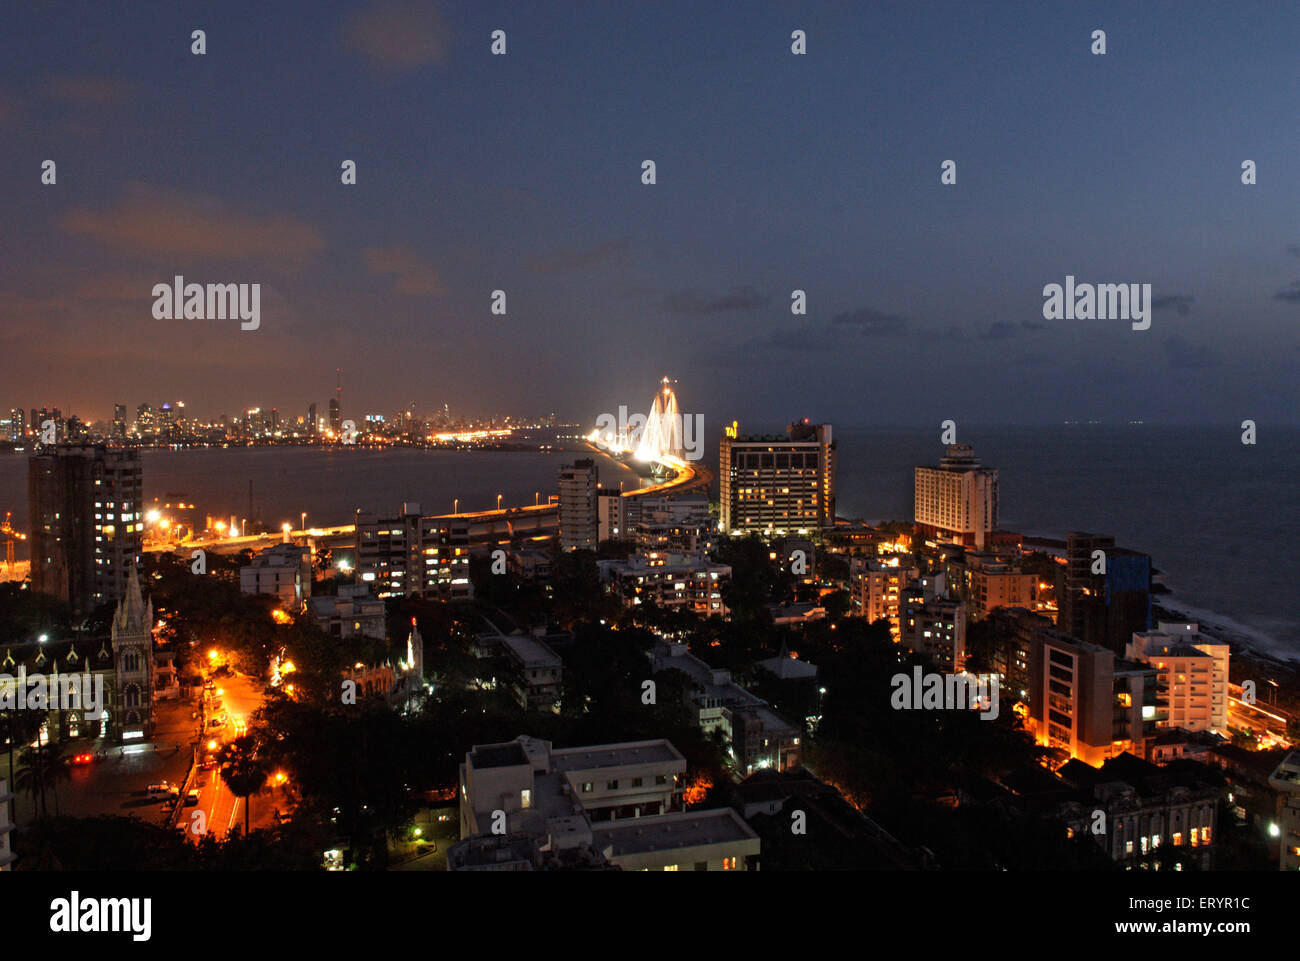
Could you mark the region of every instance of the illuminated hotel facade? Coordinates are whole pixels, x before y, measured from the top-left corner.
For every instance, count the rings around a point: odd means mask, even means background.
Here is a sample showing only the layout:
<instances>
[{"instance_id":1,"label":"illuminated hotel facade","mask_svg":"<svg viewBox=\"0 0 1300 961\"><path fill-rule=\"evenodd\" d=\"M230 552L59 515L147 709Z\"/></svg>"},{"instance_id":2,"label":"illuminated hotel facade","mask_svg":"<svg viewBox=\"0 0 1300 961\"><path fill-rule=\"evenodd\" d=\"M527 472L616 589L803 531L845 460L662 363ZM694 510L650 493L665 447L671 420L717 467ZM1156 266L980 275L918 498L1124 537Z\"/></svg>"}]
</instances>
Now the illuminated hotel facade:
<instances>
[{"instance_id":1,"label":"illuminated hotel facade","mask_svg":"<svg viewBox=\"0 0 1300 961\"><path fill-rule=\"evenodd\" d=\"M953 540L984 551L989 533L998 528L998 472L994 469L981 467L972 447L965 444L951 444L938 467L915 467L915 521L923 535Z\"/></svg>"},{"instance_id":2,"label":"illuminated hotel facade","mask_svg":"<svg viewBox=\"0 0 1300 961\"><path fill-rule=\"evenodd\" d=\"M836 449L831 424L811 424L807 419L788 426L786 436L772 435L740 436L737 422L725 429L720 448L720 527L723 532L752 532L785 533L820 529L833 526L835 517L835 483Z\"/></svg>"}]
</instances>

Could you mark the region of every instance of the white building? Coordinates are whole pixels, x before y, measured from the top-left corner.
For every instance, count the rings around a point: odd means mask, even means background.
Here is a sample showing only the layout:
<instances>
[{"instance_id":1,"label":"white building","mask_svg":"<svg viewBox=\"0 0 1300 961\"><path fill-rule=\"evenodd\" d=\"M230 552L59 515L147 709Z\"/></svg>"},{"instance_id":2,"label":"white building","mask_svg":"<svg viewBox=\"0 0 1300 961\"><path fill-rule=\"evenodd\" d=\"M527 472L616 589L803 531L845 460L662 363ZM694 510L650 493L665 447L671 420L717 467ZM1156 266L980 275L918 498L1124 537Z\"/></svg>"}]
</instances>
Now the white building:
<instances>
[{"instance_id":1,"label":"white building","mask_svg":"<svg viewBox=\"0 0 1300 961\"><path fill-rule=\"evenodd\" d=\"M1134 633L1127 649L1127 657L1155 666L1159 673L1159 681L1168 688L1169 716L1160 726L1196 731L1228 732L1229 645L1216 643L1200 635L1198 624L1159 622L1156 631Z\"/></svg>"},{"instance_id":2,"label":"white building","mask_svg":"<svg viewBox=\"0 0 1300 961\"><path fill-rule=\"evenodd\" d=\"M559 504L560 548L565 551L583 549L594 550L598 547L599 527L597 504L598 470L593 460L585 459L561 468L558 476Z\"/></svg>"},{"instance_id":3,"label":"white building","mask_svg":"<svg viewBox=\"0 0 1300 961\"><path fill-rule=\"evenodd\" d=\"M998 472L994 469L982 468L970 444L951 444L938 467L917 467L914 474L915 522L923 528L923 534L956 541L984 550L988 533L998 529Z\"/></svg>"},{"instance_id":4,"label":"white building","mask_svg":"<svg viewBox=\"0 0 1300 961\"><path fill-rule=\"evenodd\" d=\"M511 742L474 746L460 768L460 842L447 853L451 867L497 867L468 864L465 854L479 838L531 838L532 856L516 843L508 848L512 869L528 869L535 854L558 857L580 853L627 870L735 870L755 868L760 845L757 835L729 808L692 812L680 810L686 761L670 742L662 739L553 750L550 742L523 736Z\"/></svg>"},{"instance_id":5,"label":"white building","mask_svg":"<svg viewBox=\"0 0 1300 961\"><path fill-rule=\"evenodd\" d=\"M304 601L311 596L312 579L311 556L309 547L280 543L264 550L253 558L251 563L240 568L240 589L244 594L276 596L287 610L301 610Z\"/></svg>"}]
</instances>

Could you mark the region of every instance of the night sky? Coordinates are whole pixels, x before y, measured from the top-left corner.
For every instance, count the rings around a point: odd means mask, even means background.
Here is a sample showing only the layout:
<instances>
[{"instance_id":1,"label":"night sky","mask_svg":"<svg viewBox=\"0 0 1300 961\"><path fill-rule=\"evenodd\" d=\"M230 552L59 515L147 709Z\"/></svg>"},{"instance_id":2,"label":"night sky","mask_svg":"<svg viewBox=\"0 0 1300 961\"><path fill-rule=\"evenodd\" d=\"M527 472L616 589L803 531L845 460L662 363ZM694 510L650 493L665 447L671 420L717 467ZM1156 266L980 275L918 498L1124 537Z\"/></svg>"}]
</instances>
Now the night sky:
<instances>
[{"instance_id":1,"label":"night sky","mask_svg":"<svg viewBox=\"0 0 1300 961\"><path fill-rule=\"evenodd\" d=\"M5 241L0 267L0 407L45 405L104 419L114 403L180 401L204 417L272 404L293 415L327 401L342 366L345 414L398 409L555 413L587 423L622 404L644 411L661 375L674 376L684 411L772 424L803 415L838 423L1053 422L1065 419L1295 422L1300 309L1300 18L1293 3L966 3L315 3L299 12L264 3L5 3L0 24L0 189ZM1044 321L1042 288L1070 275L1085 283L1151 283L1157 308L1146 332L1121 321ZM199 283L261 283L261 329L241 332L237 321L155 321L151 288L178 275ZM790 314L792 289L807 290L808 316ZM508 315L489 313L491 290L507 291ZM490 55L490 33L506 30L507 55ZM792 30L807 31L807 56L791 55ZM1107 55L1090 54L1092 30L1106 30ZM191 30L206 30L207 55L191 54ZM343 160L357 161L357 185L339 183ZM40 184L44 159L57 161L57 185ZM957 161L957 184L939 183L943 160ZM1257 185L1240 183L1244 159L1257 162ZM641 184L642 160L657 162L657 184Z\"/></svg>"}]
</instances>

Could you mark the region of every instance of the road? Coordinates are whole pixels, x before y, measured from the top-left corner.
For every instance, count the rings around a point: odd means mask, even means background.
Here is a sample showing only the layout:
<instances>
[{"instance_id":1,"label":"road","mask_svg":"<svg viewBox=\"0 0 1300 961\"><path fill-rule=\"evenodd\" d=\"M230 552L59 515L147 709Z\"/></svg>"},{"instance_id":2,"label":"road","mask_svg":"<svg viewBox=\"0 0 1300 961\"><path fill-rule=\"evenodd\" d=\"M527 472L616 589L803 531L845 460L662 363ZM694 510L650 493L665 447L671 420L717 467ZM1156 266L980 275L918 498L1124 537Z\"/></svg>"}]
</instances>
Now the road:
<instances>
[{"instance_id":1,"label":"road","mask_svg":"<svg viewBox=\"0 0 1300 961\"><path fill-rule=\"evenodd\" d=\"M263 682L259 679L241 675L212 678L216 689L207 696L205 707L205 722L225 714L226 724L221 728L206 727L200 754L201 759L232 738L250 722L252 713L262 706L263 698ZM178 819L178 828L196 841L205 832L221 839L237 828L242 831L245 801L235 796L223 782L217 769L199 770L192 788L200 791L198 806L183 808ZM255 796L250 827L255 829L272 824L270 807L256 804ZM202 812L202 818L195 822L195 812Z\"/></svg>"}]
</instances>

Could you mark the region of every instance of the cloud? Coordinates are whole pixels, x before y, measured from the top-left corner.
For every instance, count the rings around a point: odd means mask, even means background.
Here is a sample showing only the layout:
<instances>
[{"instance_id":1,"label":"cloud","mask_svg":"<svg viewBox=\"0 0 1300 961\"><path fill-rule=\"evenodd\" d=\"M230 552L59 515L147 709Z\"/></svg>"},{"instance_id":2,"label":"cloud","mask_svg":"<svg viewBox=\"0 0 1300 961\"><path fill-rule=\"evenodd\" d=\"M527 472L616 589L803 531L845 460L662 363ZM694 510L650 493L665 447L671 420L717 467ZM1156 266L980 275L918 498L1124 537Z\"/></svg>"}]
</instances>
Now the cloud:
<instances>
[{"instance_id":1,"label":"cloud","mask_svg":"<svg viewBox=\"0 0 1300 961\"><path fill-rule=\"evenodd\" d=\"M831 322L833 326L849 326L857 329L857 332L865 336L888 336L902 333L909 323L907 319L899 315L887 313L870 308L862 308L854 311L841 313L834 316Z\"/></svg>"},{"instance_id":2,"label":"cloud","mask_svg":"<svg viewBox=\"0 0 1300 961\"><path fill-rule=\"evenodd\" d=\"M366 249L364 256L367 267L373 273L394 275L396 281L395 288L397 292L410 295L438 295L444 292L436 270L422 261L411 248L404 246L388 246L390 247Z\"/></svg>"},{"instance_id":3,"label":"cloud","mask_svg":"<svg viewBox=\"0 0 1300 961\"><path fill-rule=\"evenodd\" d=\"M1210 349L1204 346L1192 345L1180 336L1174 336L1165 341L1164 345L1171 369L1205 369L1219 366L1219 361Z\"/></svg>"},{"instance_id":4,"label":"cloud","mask_svg":"<svg viewBox=\"0 0 1300 961\"><path fill-rule=\"evenodd\" d=\"M62 217L62 227L71 234L87 236L113 249L230 260L265 260L302 263L325 245L317 229L286 213L257 213L232 208L218 198L138 187L133 187L114 207L100 212L78 207Z\"/></svg>"},{"instance_id":5,"label":"cloud","mask_svg":"<svg viewBox=\"0 0 1300 961\"><path fill-rule=\"evenodd\" d=\"M381 0L369 8L351 15L345 19L342 32L345 45L355 53L367 59L373 68L383 73L396 73L410 71L432 63L441 63L445 57L449 32L443 17L429 0Z\"/></svg>"},{"instance_id":6,"label":"cloud","mask_svg":"<svg viewBox=\"0 0 1300 961\"><path fill-rule=\"evenodd\" d=\"M47 96L53 99L94 106L113 106L125 103L131 88L130 84L118 78L85 75L75 76L70 75L49 78L43 84L41 88Z\"/></svg>"},{"instance_id":7,"label":"cloud","mask_svg":"<svg viewBox=\"0 0 1300 961\"><path fill-rule=\"evenodd\" d=\"M769 303L769 299L751 287L733 287L729 293L719 295L693 290L682 291L669 294L662 302L660 306L664 309L674 313L687 314L702 314L741 310L751 310L763 307Z\"/></svg>"},{"instance_id":8,"label":"cloud","mask_svg":"<svg viewBox=\"0 0 1300 961\"><path fill-rule=\"evenodd\" d=\"M530 257L527 264L529 270L540 273L553 273L590 267L603 262L621 259L630 248L630 243L625 237L600 243L591 247L578 249L564 247L558 248L546 254Z\"/></svg>"},{"instance_id":9,"label":"cloud","mask_svg":"<svg viewBox=\"0 0 1300 961\"><path fill-rule=\"evenodd\" d=\"M1274 299L1280 300L1285 302L1300 303L1300 280L1292 282L1288 287L1278 292L1274 295Z\"/></svg>"},{"instance_id":10,"label":"cloud","mask_svg":"<svg viewBox=\"0 0 1300 961\"><path fill-rule=\"evenodd\" d=\"M1194 302L1194 296L1182 294L1170 294L1152 298L1151 305L1152 312L1171 308L1175 309L1179 315L1188 315L1191 311L1191 306Z\"/></svg>"}]
</instances>

